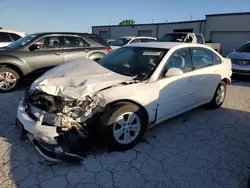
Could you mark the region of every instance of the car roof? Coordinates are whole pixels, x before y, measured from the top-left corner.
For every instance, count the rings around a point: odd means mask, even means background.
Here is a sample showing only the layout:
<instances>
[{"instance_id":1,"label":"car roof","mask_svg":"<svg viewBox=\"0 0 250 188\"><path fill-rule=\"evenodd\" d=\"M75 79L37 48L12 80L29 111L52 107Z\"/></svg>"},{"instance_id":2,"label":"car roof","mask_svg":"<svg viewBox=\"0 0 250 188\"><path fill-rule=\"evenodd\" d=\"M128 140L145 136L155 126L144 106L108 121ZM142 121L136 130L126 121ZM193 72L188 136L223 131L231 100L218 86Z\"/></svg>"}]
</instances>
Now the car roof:
<instances>
[{"instance_id":1,"label":"car roof","mask_svg":"<svg viewBox=\"0 0 250 188\"><path fill-rule=\"evenodd\" d=\"M17 34L22 35L26 35L25 32L21 32L12 30L0 29L0 32L5 32Z\"/></svg>"},{"instance_id":2,"label":"car roof","mask_svg":"<svg viewBox=\"0 0 250 188\"><path fill-rule=\"evenodd\" d=\"M125 37L121 37L119 38L132 39L137 39L144 38L153 39L157 39L155 37L141 36L123 36Z\"/></svg>"},{"instance_id":3,"label":"car roof","mask_svg":"<svg viewBox=\"0 0 250 188\"><path fill-rule=\"evenodd\" d=\"M50 35L57 34L62 35L60 34L65 35L81 35L90 36L94 36L101 37L99 35L88 33L73 32L39 32L37 33L33 33L30 35Z\"/></svg>"},{"instance_id":4,"label":"car roof","mask_svg":"<svg viewBox=\"0 0 250 188\"><path fill-rule=\"evenodd\" d=\"M174 47L180 47L178 48L185 47L198 47L209 48L208 46L200 44L190 43L173 42L147 42L145 43L135 43L127 45L127 47L140 47L157 48L170 49Z\"/></svg>"}]
</instances>

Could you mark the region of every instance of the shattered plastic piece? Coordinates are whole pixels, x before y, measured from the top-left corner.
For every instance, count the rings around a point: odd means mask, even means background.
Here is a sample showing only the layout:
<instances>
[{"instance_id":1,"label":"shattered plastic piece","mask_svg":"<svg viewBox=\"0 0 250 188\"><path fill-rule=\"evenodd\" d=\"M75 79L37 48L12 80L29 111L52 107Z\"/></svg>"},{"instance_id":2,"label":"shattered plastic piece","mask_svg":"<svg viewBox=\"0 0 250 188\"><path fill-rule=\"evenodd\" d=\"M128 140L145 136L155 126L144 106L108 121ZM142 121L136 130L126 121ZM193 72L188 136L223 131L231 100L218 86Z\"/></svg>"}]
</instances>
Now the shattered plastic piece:
<instances>
[{"instance_id":1,"label":"shattered plastic piece","mask_svg":"<svg viewBox=\"0 0 250 188\"><path fill-rule=\"evenodd\" d=\"M62 161L63 162L70 164L83 164L84 160L85 159L79 156L79 155L67 153L65 152L58 152L52 151L47 148L46 148L39 143L39 142L35 140L31 134L27 133L28 138L29 138L34 145L37 150L46 160L54 163L58 163Z\"/></svg>"}]
</instances>

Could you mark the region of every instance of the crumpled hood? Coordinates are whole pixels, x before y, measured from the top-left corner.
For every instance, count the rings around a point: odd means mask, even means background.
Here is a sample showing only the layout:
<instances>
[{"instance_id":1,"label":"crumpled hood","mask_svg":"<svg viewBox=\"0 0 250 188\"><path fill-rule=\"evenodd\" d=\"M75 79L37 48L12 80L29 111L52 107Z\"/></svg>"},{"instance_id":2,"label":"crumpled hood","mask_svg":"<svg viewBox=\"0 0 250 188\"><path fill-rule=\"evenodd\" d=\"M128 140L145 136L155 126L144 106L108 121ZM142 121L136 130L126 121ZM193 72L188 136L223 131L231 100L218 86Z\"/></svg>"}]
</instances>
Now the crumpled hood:
<instances>
[{"instance_id":1,"label":"crumpled hood","mask_svg":"<svg viewBox=\"0 0 250 188\"><path fill-rule=\"evenodd\" d=\"M68 99L75 99L84 100L87 95L90 95L98 91L107 87L121 83L125 81L128 81L132 79L132 77L124 76L111 71L103 67L97 63L91 60L85 59L79 59L71 62L62 64L48 71L35 81L31 86L30 90L34 90L36 89L44 92L51 95L64 97Z\"/></svg>"},{"instance_id":2,"label":"crumpled hood","mask_svg":"<svg viewBox=\"0 0 250 188\"><path fill-rule=\"evenodd\" d=\"M229 53L227 57L229 58L242 59L250 59L250 53L244 52L238 52L234 51L236 52L231 52L230 55Z\"/></svg>"}]
</instances>

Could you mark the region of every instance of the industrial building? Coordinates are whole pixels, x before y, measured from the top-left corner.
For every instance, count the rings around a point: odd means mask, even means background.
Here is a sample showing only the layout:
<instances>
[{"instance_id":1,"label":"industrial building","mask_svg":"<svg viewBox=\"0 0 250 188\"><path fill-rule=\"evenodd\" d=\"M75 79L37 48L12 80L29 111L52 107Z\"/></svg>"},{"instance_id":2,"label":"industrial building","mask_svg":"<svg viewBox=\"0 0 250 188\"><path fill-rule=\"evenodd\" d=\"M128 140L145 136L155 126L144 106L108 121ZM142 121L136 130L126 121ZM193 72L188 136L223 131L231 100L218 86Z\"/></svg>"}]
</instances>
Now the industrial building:
<instances>
[{"instance_id":1,"label":"industrial building","mask_svg":"<svg viewBox=\"0 0 250 188\"><path fill-rule=\"evenodd\" d=\"M238 48L246 42L250 40L250 12L243 12L239 13L216 14L206 15L204 20L195 20L178 22L158 23L146 24L124 25L112 25L96 26L92 26L92 33L101 35L104 39L114 39L125 36L151 36L161 38L164 34L174 32L189 32L202 33L206 41L218 42L222 44L223 54L224 56L234 49Z\"/></svg>"}]
</instances>

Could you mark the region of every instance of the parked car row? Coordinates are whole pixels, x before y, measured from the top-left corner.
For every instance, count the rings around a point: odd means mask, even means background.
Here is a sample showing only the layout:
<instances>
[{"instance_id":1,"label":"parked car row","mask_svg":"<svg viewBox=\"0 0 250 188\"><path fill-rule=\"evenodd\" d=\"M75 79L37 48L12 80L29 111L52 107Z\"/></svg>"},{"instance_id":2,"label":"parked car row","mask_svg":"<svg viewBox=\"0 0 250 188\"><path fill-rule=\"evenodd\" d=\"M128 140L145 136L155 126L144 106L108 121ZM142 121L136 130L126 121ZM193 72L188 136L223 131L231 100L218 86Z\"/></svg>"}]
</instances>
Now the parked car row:
<instances>
[{"instance_id":1,"label":"parked car row","mask_svg":"<svg viewBox=\"0 0 250 188\"><path fill-rule=\"evenodd\" d=\"M144 37L128 36L106 41L98 35L82 33L38 33L27 35L24 33L0 29L0 45L7 46L0 48L0 91L11 91L15 89L19 86L20 82L24 76L30 73L43 72L53 67L65 62L80 58L87 58L96 61L100 60L107 54L121 47L131 44L137 43L152 42L156 41L161 42L195 43L202 44L209 46L219 53L223 52L219 43L206 43L202 34L188 33L168 33L158 40L153 37ZM232 58L233 66L233 72L236 74L250 74L249 65L250 67L249 47L250 43L246 43L245 45L228 55L227 57ZM15 40L19 40L11 44L9 44Z\"/></svg>"}]
</instances>

